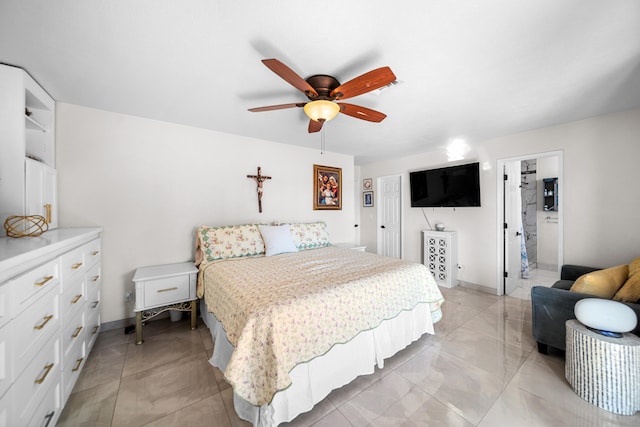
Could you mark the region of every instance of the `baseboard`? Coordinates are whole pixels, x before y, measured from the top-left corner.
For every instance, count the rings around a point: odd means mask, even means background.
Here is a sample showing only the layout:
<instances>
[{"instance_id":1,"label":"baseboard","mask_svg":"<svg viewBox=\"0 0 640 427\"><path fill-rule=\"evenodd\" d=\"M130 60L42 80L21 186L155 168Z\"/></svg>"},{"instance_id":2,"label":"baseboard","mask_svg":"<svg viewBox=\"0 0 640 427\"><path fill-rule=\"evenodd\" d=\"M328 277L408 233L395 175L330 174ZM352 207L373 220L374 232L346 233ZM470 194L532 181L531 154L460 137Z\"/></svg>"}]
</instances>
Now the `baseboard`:
<instances>
[{"instance_id":1,"label":"baseboard","mask_svg":"<svg viewBox=\"0 0 640 427\"><path fill-rule=\"evenodd\" d=\"M480 291L483 292L493 295L497 295L496 289L491 287L486 286L464 281L458 281L458 286Z\"/></svg>"},{"instance_id":2,"label":"baseboard","mask_svg":"<svg viewBox=\"0 0 640 427\"><path fill-rule=\"evenodd\" d=\"M537 269L542 270L554 272L559 272L557 264L549 264L537 262Z\"/></svg>"},{"instance_id":3,"label":"baseboard","mask_svg":"<svg viewBox=\"0 0 640 427\"><path fill-rule=\"evenodd\" d=\"M101 332L105 332L117 329L124 329L126 326L135 325L135 318L134 317L108 322L101 324Z\"/></svg>"}]
</instances>

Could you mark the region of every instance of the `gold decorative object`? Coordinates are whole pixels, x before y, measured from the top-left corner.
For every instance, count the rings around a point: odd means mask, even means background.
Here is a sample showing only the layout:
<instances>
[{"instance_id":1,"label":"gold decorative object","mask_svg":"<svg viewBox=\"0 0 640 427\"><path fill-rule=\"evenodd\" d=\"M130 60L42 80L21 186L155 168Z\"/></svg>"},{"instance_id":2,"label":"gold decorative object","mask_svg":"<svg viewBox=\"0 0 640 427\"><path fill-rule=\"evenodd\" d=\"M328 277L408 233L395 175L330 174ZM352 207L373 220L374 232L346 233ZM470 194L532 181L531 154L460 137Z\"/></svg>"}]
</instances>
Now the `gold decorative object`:
<instances>
[{"instance_id":1,"label":"gold decorative object","mask_svg":"<svg viewBox=\"0 0 640 427\"><path fill-rule=\"evenodd\" d=\"M39 215L31 215L29 216L8 216L4 223L4 228L8 237L18 238L25 237L33 237L41 235L48 230L48 224L45 218Z\"/></svg>"}]
</instances>

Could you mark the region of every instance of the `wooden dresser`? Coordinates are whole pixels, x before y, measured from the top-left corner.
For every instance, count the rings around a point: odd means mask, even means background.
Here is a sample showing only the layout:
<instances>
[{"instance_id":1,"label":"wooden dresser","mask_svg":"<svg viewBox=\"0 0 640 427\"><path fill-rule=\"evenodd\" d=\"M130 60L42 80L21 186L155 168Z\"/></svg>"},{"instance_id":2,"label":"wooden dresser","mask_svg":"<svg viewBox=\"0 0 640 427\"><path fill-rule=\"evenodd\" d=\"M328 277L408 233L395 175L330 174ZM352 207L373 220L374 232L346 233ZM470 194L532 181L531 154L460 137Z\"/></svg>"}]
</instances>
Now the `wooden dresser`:
<instances>
[{"instance_id":1,"label":"wooden dresser","mask_svg":"<svg viewBox=\"0 0 640 427\"><path fill-rule=\"evenodd\" d=\"M0 237L0 426L54 426L77 379L100 330L101 270L101 227L51 230L40 236L16 239Z\"/></svg>"}]
</instances>

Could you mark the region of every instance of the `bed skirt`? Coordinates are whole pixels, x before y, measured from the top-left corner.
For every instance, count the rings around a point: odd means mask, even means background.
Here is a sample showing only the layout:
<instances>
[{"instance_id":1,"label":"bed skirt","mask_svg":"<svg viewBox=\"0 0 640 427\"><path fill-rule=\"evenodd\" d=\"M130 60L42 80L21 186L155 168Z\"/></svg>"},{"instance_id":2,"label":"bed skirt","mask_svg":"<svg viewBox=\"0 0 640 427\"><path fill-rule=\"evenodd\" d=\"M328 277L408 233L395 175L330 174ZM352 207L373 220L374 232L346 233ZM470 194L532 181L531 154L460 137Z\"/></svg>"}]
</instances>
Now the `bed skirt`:
<instances>
[{"instance_id":1,"label":"bed skirt","mask_svg":"<svg viewBox=\"0 0 640 427\"><path fill-rule=\"evenodd\" d=\"M429 303L420 303L412 310L402 312L394 318L383 321L378 327L360 333L347 343L335 345L326 353L307 362L299 364L289 373L292 380L291 386L276 393L270 404L257 407L234 394L234 407L239 417L258 427L276 426L281 423L293 420L297 415L309 411L332 391L349 383L359 376L373 373L376 365L380 368L384 368L384 359L388 358L418 339L425 333L434 334L433 323L441 318L441 312L431 313ZM224 372L234 348L228 340L220 322L207 309L204 299L201 299L201 314L212 335L214 346L213 355L208 362Z\"/></svg>"}]
</instances>

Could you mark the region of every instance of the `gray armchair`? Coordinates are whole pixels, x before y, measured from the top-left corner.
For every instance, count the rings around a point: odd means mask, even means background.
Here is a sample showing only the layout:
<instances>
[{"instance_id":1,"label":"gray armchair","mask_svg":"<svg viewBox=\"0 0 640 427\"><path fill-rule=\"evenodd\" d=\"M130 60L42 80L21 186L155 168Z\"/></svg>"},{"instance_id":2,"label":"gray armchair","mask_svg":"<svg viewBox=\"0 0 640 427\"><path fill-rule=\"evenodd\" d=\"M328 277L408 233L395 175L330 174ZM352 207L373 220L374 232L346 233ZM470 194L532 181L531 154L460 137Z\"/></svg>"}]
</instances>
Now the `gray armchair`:
<instances>
[{"instance_id":1,"label":"gray armchair","mask_svg":"<svg viewBox=\"0 0 640 427\"><path fill-rule=\"evenodd\" d=\"M532 307L533 335L538 347L538 351L543 354L547 353L548 346L564 351L566 347L566 340L565 321L575 319L574 306L577 301L586 298L594 298L594 296L577 292L573 292L569 290L576 279L583 274L599 269L596 268L572 265L563 265L560 279L552 287L534 286L531 291ZM640 303L624 303L632 308L640 320ZM633 332L640 337L640 323Z\"/></svg>"}]
</instances>

